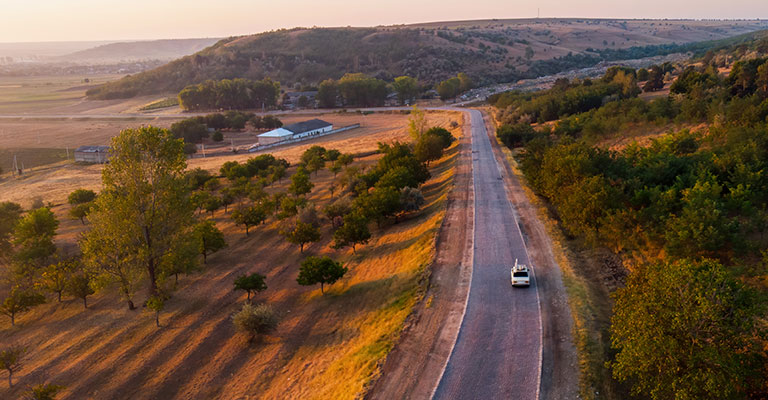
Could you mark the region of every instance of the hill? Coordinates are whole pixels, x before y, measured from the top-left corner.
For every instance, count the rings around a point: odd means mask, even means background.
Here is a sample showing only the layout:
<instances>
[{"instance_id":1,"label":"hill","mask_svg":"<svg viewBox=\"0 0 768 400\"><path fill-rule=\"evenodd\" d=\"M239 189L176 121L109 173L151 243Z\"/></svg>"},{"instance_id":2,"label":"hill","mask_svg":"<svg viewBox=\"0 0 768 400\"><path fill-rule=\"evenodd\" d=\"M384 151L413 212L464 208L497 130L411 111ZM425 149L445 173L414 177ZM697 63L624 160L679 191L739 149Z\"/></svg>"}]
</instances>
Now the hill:
<instances>
[{"instance_id":1,"label":"hill","mask_svg":"<svg viewBox=\"0 0 768 400\"><path fill-rule=\"evenodd\" d=\"M109 62L153 59L170 61L199 51L217 42L219 38L204 38L202 39L177 39L146 41L127 42L109 43L64 55L58 58L59 61L82 62Z\"/></svg>"},{"instance_id":2,"label":"hill","mask_svg":"<svg viewBox=\"0 0 768 400\"><path fill-rule=\"evenodd\" d=\"M161 67L125 78L89 92L89 97L97 99L126 98L138 95L180 91L186 85L202 82L207 79L242 78L258 79L269 77L288 85L314 85L327 78L338 78L348 72L364 72L387 80L400 75L414 76L427 83L435 83L461 72L466 72L481 84L513 81L523 78L591 65L605 58L600 50L616 50L720 39L768 27L765 21L622 20L557 19L530 19L526 20L491 20L435 23L415 25L360 28L298 28L225 39L193 55L181 58ZM624 56L632 53L612 52L611 57Z\"/></svg>"}]
</instances>

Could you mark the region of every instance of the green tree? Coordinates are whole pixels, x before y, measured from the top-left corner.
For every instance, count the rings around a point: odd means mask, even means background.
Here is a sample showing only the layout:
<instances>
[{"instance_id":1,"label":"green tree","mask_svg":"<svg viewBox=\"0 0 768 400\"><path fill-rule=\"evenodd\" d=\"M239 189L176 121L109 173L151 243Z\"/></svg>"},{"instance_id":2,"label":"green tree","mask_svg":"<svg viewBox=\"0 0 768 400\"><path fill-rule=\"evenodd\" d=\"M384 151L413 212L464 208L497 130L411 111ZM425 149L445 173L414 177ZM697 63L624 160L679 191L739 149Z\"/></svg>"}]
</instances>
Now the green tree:
<instances>
[{"instance_id":1,"label":"green tree","mask_svg":"<svg viewBox=\"0 0 768 400\"><path fill-rule=\"evenodd\" d=\"M422 193L419 189L411 187L403 187L400 191L400 207L404 213L416 212L425 204L425 200Z\"/></svg>"},{"instance_id":2,"label":"green tree","mask_svg":"<svg viewBox=\"0 0 768 400\"><path fill-rule=\"evenodd\" d=\"M763 365L759 356L760 346L756 332L756 320L760 311L750 293L728 274L725 268L714 260L705 260L697 262L685 260L643 267L631 273L624 288L616 291L611 330L611 346L618 351L615 361L611 363L614 377L622 381L633 380L633 393L646 395L656 399L722 399L742 397L759 365Z\"/></svg>"},{"instance_id":3,"label":"green tree","mask_svg":"<svg viewBox=\"0 0 768 400\"><path fill-rule=\"evenodd\" d=\"M27 398L31 400L55 400L58 394L61 390L65 389L65 386L54 384L40 384L35 386L31 387L27 393Z\"/></svg>"},{"instance_id":4,"label":"green tree","mask_svg":"<svg viewBox=\"0 0 768 400\"><path fill-rule=\"evenodd\" d=\"M93 205L92 203L84 203L75 205L70 209L69 214L72 219L78 219L85 226L85 217L87 217Z\"/></svg>"},{"instance_id":5,"label":"green tree","mask_svg":"<svg viewBox=\"0 0 768 400\"><path fill-rule=\"evenodd\" d=\"M265 281L266 277L258 273L254 273L249 275L242 275L236 278L234 282L234 286L235 290L243 290L247 292L247 300L250 300L251 294L253 292L257 293L266 290L267 286Z\"/></svg>"},{"instance_id":6,"label":"green tree","mask_svg":"<svg viewBox=\"0 0 768 400\"><path fill-rule=\"evenodd\" d=\"M315 176L317 176L317 172L325 167L325 161L322 157L316 156L309 160L306 167L309 172L311 173L315 173Z\"/></svg>"},{"instance_id":7,"label":"green tree","mask_svg":"<svg viewBox=\"0 0 768 400\"><path fill-rule=\"evenodd\" d=\"M324 294L324 285L327 284L331 285L343 277L348 270L342 263L334 261L327 256L321 257L309 256L301 264L297 281L300 285L307 286L311 286L319 283L321 286L321 293Z\"/></svg>"},{"instance_id":8,"label":"green tree","mask_svg":"<svg viewBox=\"0 0 768 400\"><path fill-rule=\"evenodd\" d=\"M174 137L183 139L185 143L200 143L205 138L209 136L208 128L196 119L192 118L182 120L171 125L170 130Z\"/></svg>"},{"instance_id":9,"label":"green tree","mask_svg":"<svg viewBox=\"0 0 768 400\"><path fill-rule=\"evenodd\" d=\"M133 254L127 261L144 270L149 279L151 294L158 294L158 271L165 258L173 257L177 246L188 239L193 221L193 209L185 179L186 160L182 141L176 139L166 130L149 126L136 129L123 130L112 142L112 158L102 171L103 191L96 201L96 207L91 218L93 229L85 234L84 242L119 242L123 248L111 249L100 246L82 246L84 255L90 260L107 259L126 250Z\"/></svg>"},{"instance_id":10,"label":"green tree","mask_svg":"<svg viewBox=\"0 0 768 400\"><path fill-rule=\"evenodd\" d=\"M8 262L8 259L11 253L12 247L11 237L15 227L22 214L23 210L19 204L11 202L0 202L0 263Z\"/></svg>"},{"instance_id":11,"label":"green tree","mask_svg":"<svg viewBox=\"0 0 768 400\"><path fill-rule=\"evenodd\" d=\"M194 228L193 235L195 241L197 245L198 252L203 256L205 265L207 262L207 255L218 251L226 247L227 244L223 234L215 225L214 221L207 220L197 224Z\"/></svg>"},{"instance_id":12,"label":"green tree","mask_svg":"<svg viewBox=\"0 0 768 400\"><path fill-rule=\"evenodd\" d=\"M321 234L318 228L314 224L297 221L295 225L280 232L286 239L289 243L300 245L300 252L303 253L303 248L305 244L318 241L320 240Z\"/></svg>"},{"instance_id":13,"label":"green tree","mask_svg":"<svg viewBox=\"0 0 768 400\"><path fill-rule=\"evenodd\" d=\"M413 141L415 142L420 140L427 130L427 118L425 112L416 106L413 106L409 118L408 123L408 127L409 133Z\"/></svg>"},{"instance_id":14,"label":"green tree","mask_svg":"<svg viewBox=\"0 0 768 400\"><path fill-rule=\"evenodd\" d=\"M311 181L306 169L299 167L297 171L291 178L291 184L289 187L288 191L297 197L310 193L314 185Z\"/></svg>"},{"instance_id":15,"label":"green tree","mask_svg":"<svg viewBox=\"0 0 768 400\"><path fill-rule=\"evenodd\" d=\"M36 275L39 269L46 265L50 257L56 252L56 248L53 242L54 237L59 224L58 220L50 209L43 207L31 211L19 220L15 227L13 234L13 242L16 247L15 254L15 259L20 268L17 272L23 276L32 277Z\"/></svg>"},{"instance_id":16,"label":"green tree","mask_svg":"<svg viewBox=\"0 0 768 400\"><path fill-rule=\"evenodd\" d=\"M414 78L407 76L400 76L395 79L392 85L395 92L397 93L399 104L403 105L414 100L419 95L420 89L418 81Z\"/></svg>"},{"instance_id":17,"label":"green tree","mask_svg":"<svg viewBox=\"0 0 768 400\"><path fill-rule=\"evenodd\" d=\"M339 249L348 246L352 247L354 254L356 251L356 246L360 244L365 244L370 240L371 236L368 226L368 220L360 210L356 210L345 216L341 227L334 232L333 240L334 238L333 248Z\"/></svg>"},{"instance_id":18,"label":"green tree","mask_svg":"<svg viewBox=\"0 0 768 400\"><path fill-rule=\"evenodd\" d=\"M0 305L0 313L8 316L11 320L12 326L15 326L15 319L18 314L29 311L33 307L45 303L45 297L33 290L19 287L14 287Z\"/></svg>"},{"instance_id":19,"label":"green tree","mask_svg":"<svg viewBox=\"0 0 768 400\"><path fill-rule=\"evenodd\" d=\"M246 236L249 236L249 227L261 224L266 220L267 216L266 212L259 207L251 206L249 207L239 208L232 213L232 219L239 225L244 225L246 229Z\"/></svg>"},{"instance_id":20,"label":"green tree","mask_svg":"<svg viewBox=\"0 0 768 400\"><path fill-rule=\"evenodd\" d=\"M427 165L432 161L437 160L442 157L443 149L443 142L441 138L435 135L423 135L415 145L414 154L419 161L427 163Z\"/></svg>"},{"instance_id":21,"label":"green tree","mask_svg":"<svg viewBox=\"0 0 768 400\"><path fill-rule=\"evenodd\" d=\"M157 294L150 297L147 301L147 309L152 311L155 313L155 317L156 327L160 327L159 317L160 313L165 307L165 298L161 295Z\"/></svg>"},{"instance_id":22,"label":"green tree","mask_svg":"<svg viewBox=\"0 0 768 400\"><path fill-rule=\"evenodd\" d=\"M22 347L9 347L4 349L0 350L0 369L6 370L8 373L8 382L9 388L13 386L12 381L12 377L14 373L21 369L22 365L22 357L27 351L27 349Z\"/></svg>"},{"instance_id":23,"label":"green tree","mask_svg":"<svg viewBox=\"0 0 768 400\"><path fill-rule=\"evenodd\" d=\"M68 203L71 205L76 205L80 204L89 203L93 201L96 197L96 193L92 190L82 189L77 189L69 194L68 199Z\"/></svg>"},{"instance_id":24,"label":"green tree","mask_svg":"<svg viewBox=\"0 0 768 400\"><path fill-rule=\"evenodd\" d=\"M337 83L332 79L328 79L321 82L318 88L318 93L316 97L320 108L335 108L337 104L339 94L338 87Z\"/></svg>"},{"instance_id":25,"label":"green tree","mask_svg":"<svg viewBox=\"0 0 768 400\"><path fill-rule=\"evenodd\" d=\"M73 296L82 300L85 309L87 309L87 297L95 293L93 286L93 279L91 274L85 271L81 271L70 276L67 282L66 291Z\"/></svg>"},{"instance_id":26,"label":"green tree","mask_svg":"<svg viewBox=\"0 0 768 400\"><path fill-rule=\"evenodd\" d=\"M68 281L71 275L78 269L79 265L78 259L63 260L49 265L43 272L39 283L42 287L51 292L57 294L58 302L62 302L62 293L66 290Z\"/></svg>"}]
</instances>

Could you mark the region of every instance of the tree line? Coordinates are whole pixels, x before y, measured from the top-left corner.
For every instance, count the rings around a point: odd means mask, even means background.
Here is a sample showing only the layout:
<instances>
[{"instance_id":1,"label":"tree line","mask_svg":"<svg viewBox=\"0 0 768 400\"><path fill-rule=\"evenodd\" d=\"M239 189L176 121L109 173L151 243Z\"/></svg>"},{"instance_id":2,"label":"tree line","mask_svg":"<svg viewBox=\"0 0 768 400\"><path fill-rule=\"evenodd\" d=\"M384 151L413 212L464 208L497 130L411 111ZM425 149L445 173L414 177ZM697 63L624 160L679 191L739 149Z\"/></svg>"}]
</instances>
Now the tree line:
<instances>
[{"instance_id":1,"label":"tree line","mask_svg":"<svg viewBox=\"0 0 768 400\"><path fill-rule=\"evenodd\" d=\"M625 287L616 291L611 328L611 342L616 355L609 362L614 378L631 383L633 392L656 398L734 398L764 395L765 331L759 321L766 315L763 298L768 291L760 282L767 274L765 231L768 227L768 181L765 174L768 146L765 132L768 127L768 60L760 58L736 62L727 78L720 77L713 65L685 68L672 86L670 96L649 102L619 96L580 113L551 113L551 119L560 118L553 127L534 128L518 119L499 128L497 135L508 147L523 147L518 156L522 170L532 188L552 206L566 233L590 248L606 248L638 262L631 268ZM620 150L608 150L596 145L603 134L620 132L629 124L650 127L671 122L709 122L707 133L679 130L654 139L647 145L632 144ZM498 96L497 101L501 108L510 103L522 110L541 110L538 99L583 94L588 101L590 90L573 92L557 88L538 95Z\"/></svg>"},{"instance_id":2,"label":"tree line","mask_svg":"<svg viewBox=\"0 0 768 400\"><path fill-rule=\"evenodd\" d=\"M208 80L196 85L189 85L179 92L178 96L180 106L186 111L198 111L228 109L255 109L260 108L273 109L277 104L280 92L280 84L268 78L256 81L240 78L235 79Z\"/></svg>"}]
</instances>

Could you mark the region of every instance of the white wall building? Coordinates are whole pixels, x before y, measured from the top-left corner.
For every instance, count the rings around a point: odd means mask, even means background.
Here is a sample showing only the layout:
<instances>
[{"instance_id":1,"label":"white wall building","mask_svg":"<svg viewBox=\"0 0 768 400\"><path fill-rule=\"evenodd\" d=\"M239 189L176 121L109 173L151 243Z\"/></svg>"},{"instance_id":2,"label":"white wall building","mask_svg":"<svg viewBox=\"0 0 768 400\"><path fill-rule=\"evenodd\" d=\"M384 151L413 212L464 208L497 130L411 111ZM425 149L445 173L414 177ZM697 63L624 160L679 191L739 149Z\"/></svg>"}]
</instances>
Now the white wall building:
<instances>
[{"instance_id":1,"label":"white wall building","mask_svg":"<svg viewBox=\"0 0 768 400\"><path fill-rule=\"evenodd\" d=\"M258 145L266 145L299 138L303 138L329 132L333 130L333 124L317 119L310 120L284 126L280 128L258 135Z\"/></svg>"}]
</instances>

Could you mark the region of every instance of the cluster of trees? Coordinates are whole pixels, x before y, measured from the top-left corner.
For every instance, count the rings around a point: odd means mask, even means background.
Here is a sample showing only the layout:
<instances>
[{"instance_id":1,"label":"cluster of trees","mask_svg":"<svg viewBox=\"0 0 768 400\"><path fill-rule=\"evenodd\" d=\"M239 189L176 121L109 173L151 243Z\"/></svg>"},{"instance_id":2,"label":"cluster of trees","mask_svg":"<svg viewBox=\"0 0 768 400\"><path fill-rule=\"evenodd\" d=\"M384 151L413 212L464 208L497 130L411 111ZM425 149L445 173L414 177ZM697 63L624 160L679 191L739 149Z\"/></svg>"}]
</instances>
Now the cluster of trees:
<instances>
[{"instance_id":1,"label":"cluster of trees","mask_svg":"<svg viewBox=\"0 0 768 400\"><path fill-rule=\"evenodd\" d=\"M585 246L605 248L640 260L640 265L630 271L625 287L617 291L610 336L617 355L611 362L614 378L631 382L634 391L656 398L730 398L765 394L764 357L765 336L759 322L767 310L756 299L764 296L765 286L749 282L765 277L768 219L768 181L764 173L768 156L768 86L768 59L738 61L727 78L721 78L711 66L685 69L673 86L672 96L647 103L637 99L617 100L560 121L554 129L538 133L519 124L500 128L499 137L510 147L526 145L520 156L521 167L533 189L551 203L567 234L581 239ZM659 121L711 121L707 135L684 130L655 139L647 147L634 144L616 152L593 146L584 132L618 131L626 121L647 125Z\"/></svg>"},{"instance_id":2,"label":"cluster of trees","mask_svg":"<svg viewBox=\"0 0 768 400\"><path fill-rule=\"evenodd\" d=\"M188 111L193 111L227 109L239 109L272 108L276 106L279 98L280 90L280 84L268 78L257 81L238 78L232 80L226 79L217 81L209 80L202 83L185 87L178 95L180 107Z\"/></svg>"},{"instance_id":3,"label":"cluster of trees","mask_svg":"<svg viewBox=\"0 0 768 400\"><path fill-rule=\"evenodd\" d=\"M634 70L618 67L611 67L600 80L594 81L587 79L580 81L570 81L564 78L556 81L552 89L533 93L526 93L514 91L497 94L490 97L489 102L498 109L497 118L502 124L531 123L554 121L568 115L583 113L600 107L609 101L636 97L640 92Z\"/></svg>"},{"instance_id":4,"label":"cluster of trees","mask_svg":"<svg viewBox=\"0 0 768 400\"><path fill-rule=\"evenodd\" d=\"M59 223L49 208L43 207L25 212L15 203L0 203L0 243L2 258L0 262L8 267L5 278L8 289L2 292L0 310L15 324L18 315L47 300L46 292L52 294L60 302L65 294L82 300L84 308L88 308L87 298L98 291L116 288L129 309L136 309L134 300L138 290L145 281L149 283L146 306L158 315L175 288L179 274L196 271L200 255L205 262L208 255L227 246L223 236L213 222L195 218L190 187L191 178L185 174L186 164L182 141L174 138L169 131L152 127L123 130L112 142L113 155L102 175L103 190L98 196L90 190L78 189L69 195L70 215L90 225L80 239L78 255L65 254L52 243Z\"/></svg>"},{"instance_id":5,"label":"cluster of trees","mask_svg":"<svg viewBox=\"0 0 768 400\"><path fill-rule=\"evenodd\" d=\"M473 88L474 88L474 83L468 75L464 73L460 73L456 76L441 82L436 85L436 89L439 95L442 100L447 100L455 98L461 94Z\"/></svg>"},{"instance_id":6,"label":"cluster of trees","mask_svg":"<svg viewBox=\"0 0 768 400\"><path fill-rule=\"evenodd\" d=\"M221 142L223 138L222 130L239 131L245 129L248 123L256 130L275 129L283 125L279 118L270 115L260 116L250 112L244 112L233 110L229 110L223 113L215 113L186 119L173 123L170 128L171 133L177 138L183 139L185 143L185 151L187 154L196 152L196 146L194 144L200 143L206 138L210 137L216 142Z\"/></svg>"},{"instance_id":7,"label":"cluster of trees","mask_svg":"<svg viewBox=\"0 0 768 400\"><path fill-rule=\"evenodd\" d=\"M359 106L363 107L378 106L382 106L386 100L389 93L389 88L385 81L360 73L348 73L338 80L328 79L321 82L318 88L317 100L320 107L325 108L333 108L340 104L343 106Z\"/></svg>"}]
</instances>

